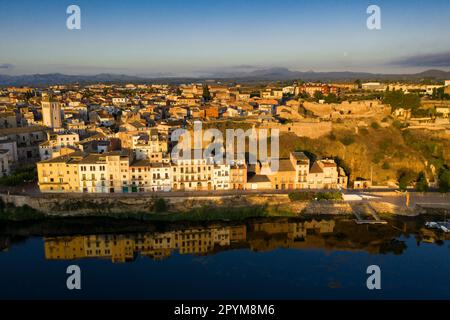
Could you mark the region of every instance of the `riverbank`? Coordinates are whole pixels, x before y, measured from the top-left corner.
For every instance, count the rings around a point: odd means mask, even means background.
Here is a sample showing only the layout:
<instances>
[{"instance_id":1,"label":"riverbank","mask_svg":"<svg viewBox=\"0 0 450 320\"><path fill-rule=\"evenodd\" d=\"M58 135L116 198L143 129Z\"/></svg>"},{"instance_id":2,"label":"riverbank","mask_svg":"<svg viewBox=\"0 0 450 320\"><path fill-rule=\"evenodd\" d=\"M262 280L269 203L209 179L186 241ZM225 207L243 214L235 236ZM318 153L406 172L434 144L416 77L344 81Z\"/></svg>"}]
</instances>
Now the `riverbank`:
<instances>
[{"instance_id":1,"label":"riverbank","mask_svg":"<svg viewBox=\"0 0 450 320\"><path fill-rule=\"evenodd\" d=\"M0 220L14 220L19 221L52 218L75 217L104 217L122 219L133 219L155 221L179 221L183 220L194 221L237 220L259 217L295 217L321 214L350 216L355 215L359 218L364 219L371 216L378 217L384 217L393 215L414 216L436 210L443 213L450 213L450 195L432 194L410 194L410 206L406 206L404 202L404 195L393 192L377 193L373 193L362 201L349 201L341 200L331 193L316 193L306 199L278 193L209 195L193 196L176 196L170 195L166 197L150 195L146 196L138 195L121 195L59 194L20 195L0 194ZM334 200L316 200L332 198Z\"/></svg>"}]
</instances>

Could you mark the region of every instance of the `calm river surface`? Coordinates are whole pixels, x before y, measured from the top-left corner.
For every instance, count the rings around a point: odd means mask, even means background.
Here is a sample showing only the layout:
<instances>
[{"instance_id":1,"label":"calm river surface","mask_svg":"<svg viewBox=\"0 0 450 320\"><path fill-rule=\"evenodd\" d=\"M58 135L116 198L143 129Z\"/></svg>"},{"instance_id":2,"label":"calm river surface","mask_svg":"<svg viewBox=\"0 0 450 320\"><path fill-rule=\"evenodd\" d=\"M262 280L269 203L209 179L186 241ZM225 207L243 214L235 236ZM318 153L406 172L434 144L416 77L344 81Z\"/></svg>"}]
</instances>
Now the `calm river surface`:
<instances>
[{"instance_id":1,"label":"calm river surface","mask_svg":"<svg viewBox=\"0 0 450 320\"><path fill-rule=\"evenodd\" d=\"M316 217L308 219L259 219L228 223L209 223L157 224L129 221L81 220L65 220L30 223L0 223L0 299L70 299L74 298L99 299L321 299L450 299L450 236L423 228L423 220L396 220L382 226L358 226L351 220ZM66 268L71 265L78 265L81 269L82 290L69 291L66 286ZM381 269L381 290L368 290L366 268L371 265L378 265Z\"/></svg>"}]
</instances>

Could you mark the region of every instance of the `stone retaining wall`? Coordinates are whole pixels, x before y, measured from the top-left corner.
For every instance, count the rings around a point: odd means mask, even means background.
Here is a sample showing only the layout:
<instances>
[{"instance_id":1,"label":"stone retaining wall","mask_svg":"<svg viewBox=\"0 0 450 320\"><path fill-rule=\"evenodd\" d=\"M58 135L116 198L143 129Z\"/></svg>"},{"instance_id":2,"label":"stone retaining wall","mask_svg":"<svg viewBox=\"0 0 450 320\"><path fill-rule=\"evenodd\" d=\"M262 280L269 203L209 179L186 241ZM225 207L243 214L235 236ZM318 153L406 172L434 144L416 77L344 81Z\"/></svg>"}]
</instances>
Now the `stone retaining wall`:
<instances>
[{"instance_id":1,"label":"stone retaining wall","mask_svg":"<svg viewBox=\"0 0 450 320\"><path fill-rule=\"evenodd\" d=\"M116 213L130 212L143 213L152 213L154 204L157 198L149 196L116 196L112 197L108 196L98 195L93 196L80 194L56 195L52 195L48 194L36 196L14 195L0 194L0 198L4 203L13 205L19 207L26 205L32 208L48 215L59 215L63 216L72 215L80 215ZM214 196L195 197L191 196L181 197L165 197L170 212L186 212L196 208L207 207L209 206L214 207L235 208L242 207L286 204L290 202L288 196L284 194L264 195L236 195Z\"/></svg>"}]
</instances>

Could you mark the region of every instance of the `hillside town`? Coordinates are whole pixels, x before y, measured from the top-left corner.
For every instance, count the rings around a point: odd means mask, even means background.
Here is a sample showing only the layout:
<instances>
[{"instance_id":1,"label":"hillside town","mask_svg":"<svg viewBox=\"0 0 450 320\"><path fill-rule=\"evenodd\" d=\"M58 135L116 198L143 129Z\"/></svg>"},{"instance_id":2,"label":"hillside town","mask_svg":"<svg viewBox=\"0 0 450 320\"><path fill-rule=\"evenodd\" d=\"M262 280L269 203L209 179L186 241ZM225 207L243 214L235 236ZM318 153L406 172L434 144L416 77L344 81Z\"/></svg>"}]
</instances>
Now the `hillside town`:
<instances>
[{"instance_id":1,"label":"hillside town","mask_svg":"<svg viewBox=\"0 0 450 320\"><path fill-rule=\"evenodd\" d=\"M177 143L171 136L176 129L191 130L195 122L201 121L205 127L223 129L230 128L279 130L282 136L320 139L331 136L334 126L345 126L357 132L376 125L385 126L398 123L410 129L438 131L445 135L450 133L450 102L444 98L450 96L450 81L431 85L407 83L309 83L294 81L288 84L242 84L208 81L181 85L157 84L128 84L58 85L45 88L11 87L0 89L0 176L5 177L12 175L25 165L35 165L37 169L37 186L42 193L147 193L159 191L238 190L284 190L366 188L373 187L373 176L352 177L335 153L319 157L306 150L287 149L282 145L277 170L273 170L265 161L254 163L241 159L228 163L213 156L183 160L174 158L171 152ZM394 105L383 100L381 94L400 92L420 97L420 108L415 108L408 104ZM437 179L427 176L430 186Z\"/></svg>"}]
</instances>

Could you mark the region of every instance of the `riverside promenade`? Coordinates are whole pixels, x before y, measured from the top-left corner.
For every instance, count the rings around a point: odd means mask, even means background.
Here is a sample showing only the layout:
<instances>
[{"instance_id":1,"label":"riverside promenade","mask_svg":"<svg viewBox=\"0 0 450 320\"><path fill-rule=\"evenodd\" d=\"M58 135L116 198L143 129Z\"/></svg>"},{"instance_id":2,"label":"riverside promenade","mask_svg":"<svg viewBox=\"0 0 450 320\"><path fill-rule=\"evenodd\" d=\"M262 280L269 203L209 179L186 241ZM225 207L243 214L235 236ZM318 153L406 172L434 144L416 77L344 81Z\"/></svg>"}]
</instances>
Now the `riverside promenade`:
<instances>
[{"instance_id":1,"label":"riverside promenade","mask_svg":"<svg viewBox=\"0 0 450 320\"><path fill-rule=\"evenodd\" d=\"M147 212L154 204L157 199L165 199L171 212L184 212L198 207L230 208L259 207L263 206L289 212L295 215L310 214L321 214L354 215L358 221L374 221L371 223L383 223L378 214L389 214L411 216L429 212L450 213L450 194L445 194L434 192L425 193L415 192L404 193L392 190L341 190L344 196L344 200L324 200L318 201L314 199L303 201L292 201L288 195L292 192L329 192L333 190L237 190L215 191L182 191L139 193L42 193L36 188L25 188L21 189L0 190L0 197L6 203L10 203L17 207L27 205L39 211L54 215L66 214L67 209L72 214L87 214L100 211L111 212L122 211L131 212L136 211Z\"/></svg>"},{"instance_id":2,"label":"riverside promenade","mask_svg":"<svg viewBox=\"0 0 450 320\"><path fill-rule=\"evenodd\" d=\"M210 197L224 197L249 195L260 195L264 196L269 195L287 195L293 192L324 192L337 191L328 189L278 190L225 190L191 191L150 192L144 193L107 193L103 194L95 193L41 193L35 183L19 187L6 187L0 188L0 194L21 195L33 197L70 199L99 198L149 198L153 197L164 198L192 198L197 197L201 198ZM354 195L363 198L368 199L372 202L383 202L390 203L397 206L411 209L418 205L429 205L450 206L450 193L429 192L425 193L412 191L408 191L409 197L409 204L405 193L397 191L393 189L366 189L362 190L344 189L340 191L347 195Z\"/></svg>"}]
</instances>

